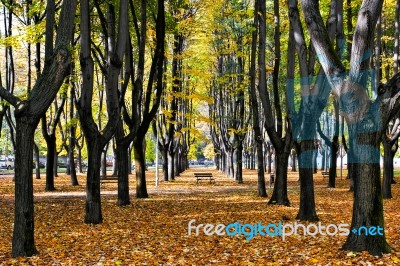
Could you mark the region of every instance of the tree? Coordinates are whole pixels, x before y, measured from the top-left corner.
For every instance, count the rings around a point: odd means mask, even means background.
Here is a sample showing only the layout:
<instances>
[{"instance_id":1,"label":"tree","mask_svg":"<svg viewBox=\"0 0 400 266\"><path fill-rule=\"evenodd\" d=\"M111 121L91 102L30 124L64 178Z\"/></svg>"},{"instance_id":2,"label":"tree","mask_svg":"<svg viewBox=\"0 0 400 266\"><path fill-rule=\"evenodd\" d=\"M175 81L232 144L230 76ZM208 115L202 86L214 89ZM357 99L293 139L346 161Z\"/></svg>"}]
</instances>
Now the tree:
<instances>
[{"instance_id":1,"label":"tree","mask_svg":"<svg viewBox=\"0 0 400 266\"><path fill-rule=\"evenodd\" d=\"M383 207L380 178L379 153L379 147L382 131L390 120L400 108L400 75L396 74L388 83L378 88L378 98L374 101L370 99L367 93L370 61L374 29L382 8L383 1L377 0L365 0L361 5L353 37L350 64L350 70L347 80L345 67L340 59L335 53L320 14L318 1L312 0L302 0L301 3L310 37L319 60L335 95L338 99L342 111L348 125L350 142L349 163L353 163L351 175L354 181L354 192L353 215L351 227L356 228L363 226L369 227L374 226L384 228ZM343 247L348 250L361 251L365 250L374 255L390 252L390 248L384 234L370 235L350 233Z\"/></svg>"},{"instance_id":2,"label":"tree","mask_svg":"<svg viewBox=\"0 0 400 266\"><path fill-rule=\"evenodd\" d=\"M319 134L324 141L326 146L328 146L330 150L329 174L328 187L331 188L335 188L336 177L337 159L337 154L339 150L339 107L337 101L335 100L333 104L334 104L334 115L333 135L332 140L327 137L322 131L321 126L319 120L317 124L317 129ZM327 124L329 123L327 120Z\"/></svg>"},{"instance_id":3,"label":"tree","mask_svg":"<svg viewBox=\"0 0 400 266\"><path fill-rule=\"evenodd\" d=\"M54 182L54 177L55 175L54 168L57 167L56 152L57 154L56 147L56 129L61 117L62 112L66 101L66 97L64 95L59 106L56 98L54 101L54 112L52 109L49 116L49 123L47 120L46 114L42 119L42 133L47 145L46 166L46 184L45 191L55 191Z\"/></svg>"},{"instance_id":4,"label":"tree","mask_svg":"<svg viewBox=\"0 0 400 266\"><path fill-rule=\"evenodd\" d=\"M290 124L286 123L284 126L280 99L277 84L274 82L273 90L274 96L273 102L267 90L266 64L265 60L266 42L266 6L265 1L258 0L259 20L259 29L258 62L259 81L258 88L260 99L263 107L265 122L265 127L273 147L277 151L275 154L275 166L276 170L275 174L276 178L273 193L268 204L286 205L290 204L287 194L287 172L288 158L291 150L292 142L292 134ZM276 123L273 114L273 106L277 114ZM275 38L275 43L279 35L277 32ZM274 62L277 68L276 64L279 64L279 60ZM276 81L277 77L275 76L274 80Z\"/></svg>"},{"instance_id":5,"label":"tree","mask_svg":"<svg viewBox=\"0 0 400 266\"><path fill-rule=\"evenodd\" d=\"M100 192L100 166L101 156L104 148L114 134L120 121L120 112L118 92L119 75L128 41L128 0L121 0L119 7L118 37L115 36L115 17L113 4L109 2L109 28L103 28L103 31L109 33L104 35L108 37L107 62L107 78L106 85L108 122L104 129L100 132L93 118L92 108L94 63L91 54L91 27L89 1L83 0L81 3L81 49L80 60L82 71L82 89L81 96L77 104L82 128L86 136L88 151L88 167L86 189L86 207L85 222L90 223L97 224L102 222L102 218ZM101 14L100 7L96 10Z\"/></svg>"},{"instance_id":6,"label":"tree","mask_svg":"<svg viewBox=\"0 0 400 266\"><path fill-rule=\"evenodd\" d=\"M77 2L74 0L63 2L59 21L57 29L55 44L53 44L53 39L46 39L45 47L51 51L46 59L46 63L40 76L37 80L28 98L24 100L18 98L2 87L0 89L0 96L6 100L15 107L16 135L15 176L15 212L12 251L13 257L22 256L31 256L37 252L34 242L34 219L33 196L32 165L32 153L34 142L34 132L41 118L54 99L66 76L71 62L71 58L70 45L73 34L74 19ZM55 26L52 20L50 19L47 26L49 29ZM48 5L51 5L53 1L48 1Z\"/></svg>"},{"instance_id":7,"label":"tree","mask_svg":"<svg viewBox=\"0 0 400 266\"><path fill-rule=\"evenodd\" d=\"M76 138L76 134L77 120L75 117L75 107L74 109L75 103L75 89L73 85L73 82L71 82L70 90L69 109L69 129L68 127L69 135L68 153L69 159L69 165L68 165L70 173L71 179L71 185L74 186L78 186L79 184L76 173L76 167L74 153L77 141Z\"/></svg>"},{"instance_id":8,"label":"tree","mask_svg":"<svg viewBox=\"0 0 400 266\"><path fill-rule=\"evenodd\" d=\"M100 79L105 79L107 91L107 109L111 112L111 104L114 111L121 110L125 110L124 102L128 84L131 76L132 62L131 50L129 46L128 18L128 1L120 3L118 37L116 37L116 12L113 4L108 3L107 19L103 11L99 1L95 1L95 7L98 14L104 40L98 44L93 44L92 49L97 64L101 70L102 78ZM124 140L124 126L122 120L117 121L110 121L110 116L107 125L112 127L115 134L116 150L112 144L112 147L116 155L113 165L113 175L117 170L118 176L118 196L117 205L126 205L130 203L129 194L128 166L130 163L128 153L130 142ZM107 153L110 138L103 145L100 159L101 163L101 175L103 179L106 175ZM100 49L102 42L107 43L104 50ZM112 100L109 99L110 90L113 90ZM126 12L121 13L121 8L127 9ZM110 67L109 62L114 62L113 67ZM119 79L123 80L122 84L119 83Z\"/></svg>"},{"instance_id":9,"label":"tree","mask_svg":"<svg viewBox=\"0 0 400 266\"><path fill-rule=\"evenodd\" d=\"M256 145L257 161L258 193L259 197L267 197L267 194L265 184L265 170L264 166L263 145L263 141L260 128L259 107L256 92L256 67L257 47L258 25L258 3L259 2L255 1L254 14L254 28L252 33L251 54L249 76L250 74L250 84L249 88L250 102L252 114L252 123L254 134L255 141Z\"/></svg>"},{"instance_id":10,"label":"tree","mask_svg":"<svg viewBox=\"0 0 400 266\"><path fill-rule=\"evenodd\" d=\"M294 32L293 40L295 43L299 63L301 96L300 106L297 113L294 107L294 100L290 99L289 107L291 115L295 148L298 155L300 184L300 206L297 219L311 221L318 220L315 208L314 186L313 177L316 167L316 156L318 145L318 140L316 140L317 127L317 123L327 103L330 90L330 86L322 70L315 76L315 59L316 51L312 45L307 47L306 40L300 18L297 0L289 1L289 14L290 22ZM332 1L330 8L330 12L326 27L327 41L332 44L337 37L338 51L342 48L342 39L341 10L342 6L341 1ZM293 98L294 90L294 81L289 80L288 93ZM336 51L333 51L337 57Z\"/></svg>"},{"instance_id":11,"label":"tree","mask_svg":"<svg viewBox=\"0 0 400 266\"><path fill-rule=\"evenodd\" d=\"M141 5L140 20L134 19L135 30L138 43L138 63L136 75L132 75L133 101L135 104L132 108L132 113L130 117L128 116L131 121L131 131L129 135L132 137L135 162L136 182L136 198L147 198L148 196L145 176L145 152L144 150L145 136L152 121L155 117L159 107L163 88L165 40L165 27L164 0L157 0L157 15L155 19L156 43L153 51L151 64L146 89L144 87L146 39L147 39L146 29L147 23L147 14L146 9L148 1L142 0ZM132 1L130 5L134 9ZM136 16L133 10L132 15Z\"/></svg>"},{"instance_id":12,"label":"tree","mask_svg":"<svg viewBox=\"0 0 400 266\"><path fill-rule=\"evenodd\" d=\"M393 120L389 122L387 130L383 132L382 138L382 142L384 151L383 160L383 182L382 195L384 199L392 198L391 186L394 179L394 169L393 160L396 153L398 149L398 141L400 134L400 119L398 115Z\"/></svg>"},{"instance_id":13,"label":"tree","mask_svg":"<svg viewBox=\"0 0 400 266\"><path fill-rule=\"evenodd\" d=\"M219 146L223 153L224 164L222 170L239 183L243 183L242 169L243 161L243 142L246 136L249 120L248 111L245 107L245 103L247 99L245 94L248 83L245 73L245 68L246 58L249 50L245 44L250 32L250 26L247 12L248 6L248 2L233 1L223 1L221 16L217 18L218 27L215 31L215 37L214 46L218 53L217 76L213 81L213 87L210 93L215 100L210 106L214 110L209 110L218 114L212 116L213 123L216 123L220 142ZM214 132L214 140L218 140L215 137L216 133Z\"/></svg>"}]
</instances>

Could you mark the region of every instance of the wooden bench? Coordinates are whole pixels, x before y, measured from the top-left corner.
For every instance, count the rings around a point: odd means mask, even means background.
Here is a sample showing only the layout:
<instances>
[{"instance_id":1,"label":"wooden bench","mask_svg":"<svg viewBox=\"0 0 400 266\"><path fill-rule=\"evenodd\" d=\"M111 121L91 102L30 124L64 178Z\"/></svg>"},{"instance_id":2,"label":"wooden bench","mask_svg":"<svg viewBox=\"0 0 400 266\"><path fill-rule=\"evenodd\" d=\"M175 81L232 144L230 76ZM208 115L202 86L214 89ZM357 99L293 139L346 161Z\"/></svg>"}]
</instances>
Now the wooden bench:
<instances>
[{"instance_id":1,"label":"wooden bench","mask_svg":"<svg viewBox=\"0 0 400 266\"><path fill-rule=\"evenodd\" d=\"M100 178L100 184L109 183L114 183L118 182L118 176L108 176L104 178Z\"/></svg>"},{"instance_id":2,"label":"wooden bench","mask_svg":"<svg viewBox=\"0 0 400 266\"><path fill-rule=\"evenodd\" d=\"M270 175L269 182L269 187L271 188L275 181L274 182L275 178L275 173L272 172L268 175Z\"/></svg>"},{"instance_id":3,"label":"wooden bench","mask_svg":"<svg viewBox=\"0 0 400 266\"><path fill-rule=\"evenodd\" d=\"M323 177L324 180L326 177L329 177L329 171L322 171L321 173Z\"/></svg>"},{"instance_id":4,"label":"wooden bench","mask_svg":"<svg viewBox=\"0 0 400 266\"><path fill-rule=\"evenodd\" d=\"M211 184L213 181L215 184L215 179L212 174L213 173L207 173L201 172L199 173L194 173L195 179L196 177L196 180L197 184L199 180L209 180Z\"/></svg>"}]
</instances>

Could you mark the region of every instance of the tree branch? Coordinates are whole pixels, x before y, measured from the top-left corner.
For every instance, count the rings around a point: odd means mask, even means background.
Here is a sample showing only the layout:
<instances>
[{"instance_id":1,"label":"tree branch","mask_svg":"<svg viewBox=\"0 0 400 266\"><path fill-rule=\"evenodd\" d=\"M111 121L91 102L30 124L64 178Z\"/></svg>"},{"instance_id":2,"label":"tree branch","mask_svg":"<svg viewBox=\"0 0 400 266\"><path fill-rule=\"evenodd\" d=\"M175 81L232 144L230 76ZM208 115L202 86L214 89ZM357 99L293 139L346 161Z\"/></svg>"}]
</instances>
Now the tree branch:
<instances>
[{"instance_id":1,"label":"tree branch","mask_svg":"<svg viewBox=\"0 0 400 266\"><path fill-rule=\"evenodd\" d=\"M13 106L18 109L20 109L24 106L22 104L26 101L22 101L17 97L15 96L7 90L2 86L0 86L0 97L7 101L9 103Z\"/></svg>"}]
</instances>

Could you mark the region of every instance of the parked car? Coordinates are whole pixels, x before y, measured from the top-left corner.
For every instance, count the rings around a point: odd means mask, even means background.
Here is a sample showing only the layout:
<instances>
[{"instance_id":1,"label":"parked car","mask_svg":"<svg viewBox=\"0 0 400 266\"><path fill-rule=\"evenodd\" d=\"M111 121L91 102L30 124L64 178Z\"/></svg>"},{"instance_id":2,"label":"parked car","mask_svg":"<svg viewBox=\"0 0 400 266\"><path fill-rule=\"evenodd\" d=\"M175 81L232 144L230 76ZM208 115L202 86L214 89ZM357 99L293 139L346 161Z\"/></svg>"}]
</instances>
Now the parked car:
<instances>
[{"instance_id":1,"label":"parked car","mask_svg":"<svg viewBox=\"0 0 400 266\"><path fill-rule=\"evenodd\" d=\"M59 158L57 162L57 166L60 168L67 168L67 164L63 159Z\"/></svg>"},{"instance_id":2,"label":"parked car","mask_svg":"<svg viewBox=\"0 0 400 266\"><path fill-rule=\"evenodd\" d=\"M214 161L212 160L207 159L207 160L204 161L204 163L206 166L210 165L214 165Z\"/></svg>"},{"instance_id":3,"label":"parked car","mask_svg":"<svg viewBox=\"0 0 400 266\"><path fill-rule=\"evenodd\" d=\"M45 163L43 163L40 159L39 161L39 168L45 168ZM37 160L33 159L33 167L35 170L36 166L36 161Z\"/></svg>"},{"instance_id":4,"label":"parked car","mask_svg":"<svg viewBox=\"0 0 400 266\"><path fill-rule=\"evenodd\" d=\"M1 156L0 159L0 168L3 169L7 169L9 170L14 169L14 159L13 157Z\"/></svg>"}]
</instances>

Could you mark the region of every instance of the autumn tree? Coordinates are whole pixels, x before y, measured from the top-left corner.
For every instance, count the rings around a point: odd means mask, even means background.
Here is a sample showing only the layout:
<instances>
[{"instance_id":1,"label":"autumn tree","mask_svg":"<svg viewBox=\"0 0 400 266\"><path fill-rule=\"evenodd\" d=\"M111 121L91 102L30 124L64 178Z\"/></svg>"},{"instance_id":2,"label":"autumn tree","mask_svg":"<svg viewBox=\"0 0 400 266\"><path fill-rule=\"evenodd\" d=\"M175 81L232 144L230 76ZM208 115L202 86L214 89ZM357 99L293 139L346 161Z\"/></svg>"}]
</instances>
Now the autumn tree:
<instances>
[{"instance_id":1,"label":"autumn tree","mask_svg":"<svg viewBox=\"0 0 400 266\"><path fill-rule=\"evenodd\" d=\"M382 139L382 143L384 151L383 160L383 174L382 195L384 199L392 198L391 186L394 179L394 167L393 160L396 153L398 149L398 141L400 134L400 119L398 114L393 120L389 122L387 129L383 133Z\"/></svg>"},{"instance_id":2,"label":"autumn tree","mask_svg":"<svg viewBox=\"0 0 400 266\"><path fill-rule=\"evenodd\" d=\"M112 3L108 3L109 21L108 27L102 29L107 31L107 53L105 57L107 61L107 78L105 90L107 94L106 104L107 103L108 122L104 129L100 132L93 118L92 110L94 65L91 53L91 29L89 1L81 1L81 43L80 62L82 70L82 91L77 105L82 128L86 136L88 152L88 167L86 189L86 209L85 222L97 224L102 222L102 218L100 194L100 167L101 155L104 148L114 134L120 120L120 112L118 90L119 76L128 40L128 0L122 0L119 5L118 34L115 30L116 26L115 8ZM102 11L97 9L99 13Z\"/></svg>"},{"instance_id":3,"label":"autumn tree","mask_svg":"<svg viewBox=\"0 0 400 266\"><path fill-rule=\"evenodd\" d=\"M320 63L326 75L334 93L338 100L349 129L350 147L349 162L353 163L352 176L354 183L354 194L353 215L351 228L358 228L362 226L370 227L372 226L384 228L383 207L380 178L379 149L382 131L393 116L398 112L400 105L398 98L400 94L400 75L396 74L388 83L378 88L378 96L377 100L371 100L367 93L369 87L368 80L370 73L370 60L375 26L382 9L383 0L366 0L362 2L359 12L352 43L350 70L348 77L342 62L334 51L320 13L318 1L310 0L302 0L301 2L309 34ZM343 248L348 250L361 251L365 250L375 255L390 252L390 248L386 241L385 234L370 235L350 233Z\"/></svg>"},{"instance_id":4,"label":"autumn tree","mask_svg":"<svg viewBox=\"0 0 400 266\"><path fill-rule=\"evenodd\" d=\"M111 111L111 105L114 112L122 109L126 91L131 74L131 62L132 58L130 54L128 25L129 5L128 1L121 3L118 13L116 9L117 7L109 3L105 5L95 0L94 4L101 30L102 37L100 42L92 42L92 51L97 66L100 71L96 73L96 82L105 83L107 95L106 101L108 113ZM100 158L100 166L102 179L106 177L106 169L107 163L106 152L109 146L111 145L116 154L116 159L113 164L113 175L118 168L118 205L124 205L129 204L128 164L129 164L128 148L124 148L119 145L121 143L120 139L123 138L123 120L114 121L110 121L111 117L109 115L107 124L104 130L110 125L113 131L108 133L114 134L117 145L115 150L113 145L109 143L110 137L104 144ZM100 89L100 110L101 110L103 95ZM112 100L109 99L109 90L113 90ZM117 30L117 14L119 15L118 32ZM121 8L128 9L126 12L121 13ZM110 62L114 62L112 68ZM105 44L104 49L100 48ZM107 9L105 14L103 9ZM123 82L119 83L120 78Z\"/></svg>"},{"instance_id":5,"label":"autumn tree","mask_svg":"<svg viewBox=\"0 0 400 266\"><path fill-rule=\"evenodd\" d=\"M42 72L27 99L21 99L14 95L4 88L0 88L0 93L1 97L8 101L11 105L15 107L16 135L15 174L15 208L14 227L12 247L12 254L14 257L21 256L31 256L37 252L34 241L34 220L33 197L32 164L32 153L34 142L34 132L40 120L55 97L67 74L71 60L70 44L73 33L74 19L76 7L76 1L72 0L63 2L57 30L55 44L52 39L46 39L45 47L51 51L48 55ZM49 20L47 27L54 28L54 22ZM53 1L48 1L48 5L51 5Z\"/></svg>"},{"instance_id":6,"label":"autumn tree","mask_svg":"<svg viewBox=\"0 0 400 266\"><path fill-rule=\"evenodd\" d=\"M270 95L267 89L267 79L265 55L266 51L266 6L265 1L257 1L258 5L259 15L258 19L259 23L258 66L259 80L258 89L263 109L265 122L264 124L270 140L274 148L277 152L275 154L275 174L276 178L273 193L268 204L289 205L290 203L287 194L287 175L288 157L289 157L292 145L292 138L291 125L288 123L284 123L281 102L281 96L278 90L277 77L279 70L279 60L276 59L274 63L275 73L273 88L273 99ZM279 43L277 39L280 35L278 29L275 29L275 42ZM276 17L277 25L275 26L279 28L278 17ZM275 9L280 9L279 6L275 6ZM276 11L273 15L277 16ZM274 112L277 114L274 118ZM279 53L278 49L275 53Z\"/></svg>"},{"instance_id":7,"label":"autumn tree","mask_svg":"<svg viewBox=\"0 0 400 266\"><path fill-rule=\"evenodd\" d=\"M152 57L150 69L148 73L147 86L145 84L145 72L146 47L148 39L147 31L148 21L148 1L141 0L139 11L132 1L129 2L129 6L133 20L135 39L130 36L129 46L131 59L129 59L131 66L128 68L131 72L132 100L131 112L128 112L127 105L123 101L121 106L123 113L124 121L127 125L129 129L129 133L125 135L119 132L120 138L117 139L117 148L128 149L130 144L133 143L133 148L135 160L136 184L136 198L148 198L146 181L145 150L145 137L151 123L155 117L159 107L163 88L164 65L165 20L164 1L158 0L156 4L157 10L157 14L155 17L155 46L151 53ZM134 42L137 46L137 53L134 57ZM125 163L119 167L128 167L125 160ZM133 58L137 58L135 68ZM127 171L123 171L127 176ZM120 127L117 131L121 131Z\"/></svg>"},{"instance_id":8,"label":"autumn tree","mask_svg":"<svg viewBox=\"0 0 400 266\"><path fill-rule=\"evenodd\" d=\"M336 183L336 178L337 158L337 154L339 150L339 125L340 127L339 120L339 107L336 99L333 103L334 107L334 117L332 122L328 121L328 115L326 115L326 121L325 125L333 127L332 137L330 139L330 134L327 136L322 130L320 121L317 122L317 129L320 136L324 141L325 145L330 149L330 154L325 156L328 156L329 160L326 160L329 166L329 170L328 185L329 188L334 188Z\"/></svg>"},{"instance_id":9,"label":"autumn tree","mask_svg":"<svg viewBox=\"0 0 400 266\"><path fill-rule=\"evenodd\" d=\"M41 119L42 123L42 133L47 145L46 166L46 184L45 191L55 191L54 182L54 177L56 173L54 172L54 168L57 167L56 152L57 154L56 147L56 132L57 126L61 118L61 116L66 100L65 94L61 101L60 105L55 98L53 105L55 107L50 109L48 117L46 115Z\"/></svg>"},{"instance_id":10,"label":"autumn tree","mask_svg":"<svg viewBox=\"0 0 400 266\"><path fill-rule=\"evenodd\" d=\"M223 154L223 160L224 164L222 170L239 183L243 182L242 172L243 160L243 144L247 131L249 120L248 110L246 110L247 90L248 82L245 70L246 56L249 50L244 44L249 36L250 32L250 25L248 22L248 3L235 1L231 2L223 2L223 12L217 20L218 25L215 31L215 37L214 46L217 53L217 74L213 81L213 86L210 91L211 94L214 99L214 103L210 105L213 115L211 118L216 128L217 132L213 132L214 141L219 141L219 146ZM219 138L214 137L218 134Z\"/></svg>"},{"instance_id":11,"label":"autumn tree","mask_svg":"<svg viewBox=\"0 0 400 266\"><path fill-rule=\"evenodd\" d=\"M14 52L13 51L12 41L10 41L6 44L4 57L5 59L5 77L0 76L0 86L4 88L11 93L14 93L15 85L16 81L15 68ZM1 103L0 118L0 124L3 124L4 119L7 124L8 128L8 134L7 138L11 141L14 152L15 150L15 123L13 122L10 105L5 102ZM14 12L15 6L10 2L7 9L4 5L3 10L4 22L3 26L5 30L4 33L4 38L12 38L12 33ZM3 153L7 155L9 150L3 150ZM29 90L32 88L29 82L27 84Z\"/></svg>"},{"instance_id":12,"label":"autumn tree","mask_svg":"<svg viewBox=\"0 0 400 266\"><path fill-rule=\"evenodd\" d=\"M256 69L257 49L258 23L259 23L258 18L259 14L258 5L259 7L258 1L255 1L254 10L254 28L252 34L251 50L250 63L250 71L249 69L250 83L249 90L251 110L252 114L252 125L254 134L254 138L256 147L257 161L257 169L258 191L258 195L261 197L267 197L267 194L265 184L265 170L264 165L263 144L263 140L260 122L260 115L259 106L257 98L256 77L257 72Z\"/></svg>"}]
</instances>

